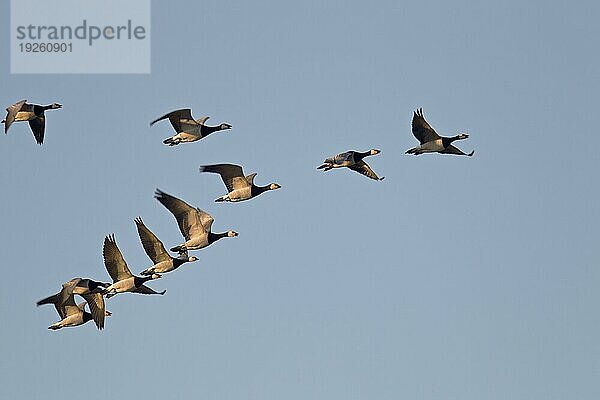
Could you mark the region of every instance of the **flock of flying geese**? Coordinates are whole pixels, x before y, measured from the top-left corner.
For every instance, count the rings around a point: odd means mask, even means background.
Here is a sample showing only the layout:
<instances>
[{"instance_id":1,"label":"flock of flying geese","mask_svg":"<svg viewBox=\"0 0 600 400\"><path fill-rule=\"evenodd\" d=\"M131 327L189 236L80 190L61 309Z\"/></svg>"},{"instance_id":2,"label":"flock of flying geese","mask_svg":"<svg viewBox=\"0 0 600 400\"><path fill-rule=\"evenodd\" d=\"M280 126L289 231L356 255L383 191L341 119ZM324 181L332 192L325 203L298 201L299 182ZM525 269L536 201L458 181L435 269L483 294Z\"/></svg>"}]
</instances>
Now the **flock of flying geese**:
<instances>
[{"instance_id":1,"label":"flock of flying geese","mask_svg":"<svg viewBox=\"0 0 600 400\"><path fill-rule=\"evenodd\" d=\"M53 304L62 319L48 327L52 330L78 326L92 320L100 330L104 328L105 317L112 314L105 308L105 300L121 293L157 294L162 296L166 291L157 292L144 283L160 278L162 274L172 272L185 263L197 261L197 257L188 255L189 251L203 249L221 238L238 236L235 231L212 233L213 218L206 212L156 188L155 197L175 218L184 241L170 249L178 257L171 256L157 236L145 225L141 218L136 218L135 222L141 243L153 265L136 276L132 274L117 245L114 235L105 236L103 247L104 265L113 283L107 283L85 278L74 278L63 284L60 291L37 302L37 305ZM215 202L237 202L252 199L267 191L281 188L276 182L262 187L254 184L255 173L246 176L241 166L232 164L201 165L200 172L219 174L227 189L227 194L217 198ZM175 131L174 135L164 140L164 144L171 146L198 141L214 132L233 128L230 124L225 123L215 126L204 125L209 117L193 119L190 109L181 109L170 112L151 122L151 126L162 120L168 119ZM435 153L472 156L475 152L465 153L453 145L454 141L465 139L469 137L465 132L452 137L441 137L425 120L421 108L413 112L412 133L420 144L408 150L407 154L419 155L425 153ZM6 108L7 116L3 121L5 134L14 122L28 121L36 142L41 145L44 139L45 127L45 111L62 108L61 104L55 103L45 106L27 103L24 99ZM324 171L346 167L374 180L382 180L363 159L368 156L379 154L380 150L372 149L366 152L348 151L328 158L317 168ZM74 297L79 296L85 300L77 305ZM86 304L91 312L85 309Z\"/></svg>"}]
</instances>

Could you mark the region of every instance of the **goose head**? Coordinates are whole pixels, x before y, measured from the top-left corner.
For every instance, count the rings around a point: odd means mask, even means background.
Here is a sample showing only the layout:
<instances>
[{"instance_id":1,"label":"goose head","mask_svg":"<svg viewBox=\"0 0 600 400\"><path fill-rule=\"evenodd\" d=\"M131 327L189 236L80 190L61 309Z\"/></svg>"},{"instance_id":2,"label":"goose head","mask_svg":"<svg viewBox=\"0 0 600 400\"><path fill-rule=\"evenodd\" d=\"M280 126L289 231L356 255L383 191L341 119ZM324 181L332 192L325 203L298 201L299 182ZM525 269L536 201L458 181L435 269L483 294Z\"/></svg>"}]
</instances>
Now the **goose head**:
<instances>
[{"instance_id":1,"label":"goose head","mask_svg":"<svg viewBox=\"0 0 600 400\"><path fill-rule=\"evenodd\" d=\"M377 149L372 149L369 151L370 155L376 155L380 153L381 151Z\"/></svg>"},{"instance_id":2,"label":"goose head","mask_svg":"<svg viewBox=\"0 0 600 400\"><path fill-rule=\"evenodd\" d=\"M105 310L105 316L110 316L113 314L109 311Z\"/></svg>"},{"instance_id":3,"label":"goose head","mask_svg":"<svg viewBox=\"0 0 600 400\"><path fill-rule=\"evenodd\" d=\"M232 125L231 125L227 123L222 123L222 125L221 123L219 127L220 129L221 130L227 130L232 128Z\"/></svg>"},{"instance_id":4,"label":"goose head","mask_svg":"<svg viewBox=\"0 0 600 400\"><path fill-rule=\"evenodd\" d=\"M150 279L148 280L151 280L158 279L162 277L160 274L154 273L149 277Z\"/></svg>"},{"instance_id":5,"label":"goose head","mask_svg":"<svg viewBox=\"0 0 600 400\"><path fill-rule=\"evenodd\" d=\"M62 108L62 105L58 103L53 103L50 105L50 109L57 109Z\"/></svg>"},{"instance_id":6,"label":"goose head","mask_svg":"<svg viewBox=\"0 0 600 400\"><path fill-rule=\"evenodd\" d=\"M227 232L227 237L234 237L238 236L238 233L234 231L231 230Z\"/></svg>"},{"instance_id":7,"label":"goose head","mask_svg":"<svg viewBox=\"0 0 600 400\"><path fill-rule=\"evenodd\" d=\"M466 133L459 133L458 135L454 137L456 141L457 140L467 139L470 136Z\"/></svg>"},{"instance_id":8,"label":"goose head","mask_svg":"<svg viewBox=\"0 0 600 400\"><path fill-rule=\"evenodd\" d=\"M190 256L187 260L189 262L199 261L198 260L198 258L194 256Z\"/></svg>"},{"instance_id":9,"label":"goose head","mask_svg":"<svg viewBox=\"0 0 600 400\"><path fill-rule=\"evenodd\" d=\"M281 186L279 184L275 183L271 183L269 186L269 190L275 190L281 188Z\"/></svg>"}]
</instances>

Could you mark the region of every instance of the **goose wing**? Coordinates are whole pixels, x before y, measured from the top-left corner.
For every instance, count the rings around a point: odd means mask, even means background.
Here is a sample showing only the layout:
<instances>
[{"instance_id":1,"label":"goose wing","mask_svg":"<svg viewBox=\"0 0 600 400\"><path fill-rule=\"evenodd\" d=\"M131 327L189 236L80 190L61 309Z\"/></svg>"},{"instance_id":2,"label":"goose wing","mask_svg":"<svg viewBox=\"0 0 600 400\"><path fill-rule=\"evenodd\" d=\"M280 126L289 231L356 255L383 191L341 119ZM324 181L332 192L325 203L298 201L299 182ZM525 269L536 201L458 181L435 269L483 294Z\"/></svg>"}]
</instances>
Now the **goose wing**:
<instances>
[{"instance_id":1,"label":"goose wing","mask_svg":"<svg viewBox=\"0 0 600 400\"><path fill-rule=\"evenodd\" d=\"M150 287L143 285L140 286L135 289L131 292L142 294L146 294L150 295L153 294L164 295L165 292L166 294L166 290L164 290L161 292L157 292L150 288Z\"/></svg>"},{"instance_id":2,"label":"goose wing","mask_svg":"<svg viewBox=\"0 0 600 400\"><path fill-rule=\"evenodd\" d=\"M101 330L104 328L105 315L105 304L103 296L101 293L90 293L82 296L86 301L90 309L91 314L94 321L97 327Z\"/></svg>"},{"instance_id":3,"label":"goose wing","mask_svg":"<svg viewBox=\"0 0 600 400\"><path fill-rule=\"evenodd\" d=\"M146 227L141 218L136 218L135 221L139 236L144 249L149 258L156 264L162 261L169 261L171 258L167 252L162 242Z\"/></svg>"},{"instance_id":4,"label":"goose wing","mask_svg":"<svg viewBox=\"0 0 600 400\"><path fill-rule=\"evenodd\" d=\"M250 185L244 176L243 170L241 166L232 164L215 164L213 165L206 165L200 167L200 172L218 173L221 177L228 191L231 192L234 190L249 187Z\"/></svg>"},{"instance_id":5,"label":"goose wing","mask_svg":"<svg viewBox=\"0 0 600 400\"><path fill-rule=\"evenodd\" d=\"M343 165L349 162L353 162L354 158L353 157L354 153L353 151L350 151L346 152L340 153L332 157L326 159L324 162L336 165Z\"/></svg>"},{"instance_id":6,"label":"goose wing","mask_svg":"<svg viewBox=\"0 0 600 400\"><path fill-rule=\"evenodd\" d=\"M198 208L194 208L185 202L158 189L155 191L155 198L169 210L174 216L178 223L180 231L186 240L188 240L192 237L204 234L210 231L211 225L212 227L213 218L207 213Z\"/></svg>"},{"instance_id":7,"label":"goose wing","mask_svg":"<svg viewBox=\"0 0 600 400\"><path fill-rule=\"evenodd\" d=\"M475 153L474 152L473 150L470 154L465 153L456 147L450 144L448 147L439 153L446 154L451 154L460 155L471 156Z\"/></svg>"},{"instance_id":8,"label":"goose wing","mask_svg":"<svg viewBox=\"0 0 600 400\"><path fill-rule=\"evenodd\" d=\"M44 139L45 127L45 116L46 115L42 114L33 119L29 120L29 125L31 129L37 144L42 144Z\"/></svg>"},{"instance_id":9,"label":"goose wing","mask_svg":"<svg viewBox=\"0 0 600 400\"><path fill-rule=\"evenodd\" d=\"M64 283L60 292L54 297L51 301L58 313L63 320L66 316L76 313L72 307L76 305L74 299L73 291L80 279L78 277ZM43 304L41 300L38 304Z\"/></svg>"},{"instance_id":10,"label":"goose wing","mask_svg":"<svg viewBox=\"0 0 600 400\"><path fill-rule=\"evenodd\" d=\"M208 213L198 208L195 209L195 210L198 217L203 227L206 232L210 232L211 231L214 220Z\"/></svg>"},{"instance_id":11,"label":"goose wing","mask_svg":"<svg viewBox=\"0 0 600 400\"><path fill-rule=\"evenodd\" d=\"M196 120L196 123L200 125L204 125L206 121L211 117L208 116L204 116Z\"/></svg>"},{"instance_id":12,"label":"goose wing","mask_svg":"<svg viewBox=\"0 0 600 400\"><path fill-rule=\"evenodd\" d=\"M245 178L249 185L254 185L254 179L257 174L258 173L253 173L249 175L245 177Z\"/></svg>"},{"instance_id":13,"label":"goose wing","mask_svg":"<svg viewBox=\"0 0 600 400\"><path fill-rule=\"evenodd\" d=\"M63 319L71 315L79 314L81 310L75 302L72 292L66 299L67 300L60 304L54 304L61 318Z\"/></svg>"},{"instance_id":14,"label":"goose wing","mask_svg":"<svg viewBox=\"0 0 600 400\"><path fill-rule=\"evenodd\" d=\"M8 129L15 119L17 114L21 109L26 102L28 100L22 100L6 108L7 114L6 118L5 119L5 125L4 130L6 135Z\"/></svg>"},{"instance_id":15,"label":"goose wing","mask_svg":"<svg viewBox=\"0 0 600 400\"><path fill-rule=\"evenodd\" d=\"M354 171L358 172L370 178L376 180L380 180L384 178L379 178L376 173L372 170L368 164L362 160L348 167L349 168Z\"/></svg>"},{"instance_id":16,"label":"goose wing","mask_svg":"<svg viewBox=\"0 0 600 400\"><path fill-rule=\"evenodd\" d=\"M436 132L427 122L424 118L423 114L422 109L418 109L413 113L412 126L412 132L416 139L422 144L439 139L440 137Z\"/></svg>"},{"instance_id":17,"label":"goose wing","mask_svg":"<svg viewBox=\"0 0 600 400\"><path fill-rule=\"evenodd\" d=\"M81 280L81 278L74 278L62 284L62 288L60 292L59 293L58 300L59 304L65 303L68 299L68 297L72 295L75 289Z\"/></svg>"},{"instance_id":18,"label":"goose wing","mask_svg":"<svg viewBox=\"0 0 600 400\"><path fill-rule=\"evenodd\" d=\"M114 235L110 235L105 238L103 248L103 257L105 266L114 283L131 277L133 276L128 267L115 241Z\"/></svg>"},{"instance_id":19,"label":"goose wing","mask_svg":"<svg viewBox=\"0 0 600 400\"><path fill-rule=\"evenodd\" d=\"M179 109L168 113L156 119L150 123L151 126L157 122L168 118L175 131L178 133L184 131L183 126L181 125L188 124L196 125L197 123L193 118L191 113L191 109L187 108L185 109Z\"/></svg>"}]
</instances>

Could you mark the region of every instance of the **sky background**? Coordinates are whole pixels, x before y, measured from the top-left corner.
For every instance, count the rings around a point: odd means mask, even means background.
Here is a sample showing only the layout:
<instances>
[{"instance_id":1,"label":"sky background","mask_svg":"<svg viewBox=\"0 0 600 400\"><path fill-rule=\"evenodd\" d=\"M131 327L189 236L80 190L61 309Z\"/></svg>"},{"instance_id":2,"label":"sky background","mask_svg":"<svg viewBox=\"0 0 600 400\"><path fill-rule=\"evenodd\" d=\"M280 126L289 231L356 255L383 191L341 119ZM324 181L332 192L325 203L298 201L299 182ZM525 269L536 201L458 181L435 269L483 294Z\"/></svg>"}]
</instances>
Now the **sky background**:
<instances>
[{"instance_id":1,"label":"sky background","mask_svg":"<svg viewBox=\"0 0 600 400\"><path fill-rule=\"evenodd\" d=\"M26 123L16 123L0 141L2 277L0 281L0 399L58 399L75 392L91 400L115 397L289 400L323 399L592 400L600 398L600 314L598 146L589 140L597 137L600 3L594 2L530 1L308 2L220 1L152 3L152 73L148 75L10 75L9 70L9 1L0 4L4 27L0 47L0 102L3 108L21 99L43 104L60 102L64 109L48 112L45 144L37 146ZM148 284L156 290L168 289L165 296L119 295L106 302L113 315L100 333L93 324L54 332L46 328L59 319L51 306L36 308L34 302L59 290L61 283L77 276L108 281L101 254L103 237L112 232L134 274L151 265L138 240L133 219L139 215L167 247L182 242L174 218L152 196L157 187L211 213L216 232L234 229L241 234L193 253L201 259ZM284 188L237 205L212 202L226 191L218 176L198 173L200 164L237 162L261 184L277 182ZM168 148L161 141L173 133L167 121L149 128L148 122L170 110L191 107L195 118L209 114L211 123L231 122L233 129L191 144ZM412 111L422 106L427 120L441 135L471 134L457 146L476 153L472 158L437 155L409 156L403 153L417 143L410 131ZM316 171L323 158L350 149L365 151L372 147L383 152L366 160L385 180L377 183L349 170Z\"/></svg>"}]
</instances>

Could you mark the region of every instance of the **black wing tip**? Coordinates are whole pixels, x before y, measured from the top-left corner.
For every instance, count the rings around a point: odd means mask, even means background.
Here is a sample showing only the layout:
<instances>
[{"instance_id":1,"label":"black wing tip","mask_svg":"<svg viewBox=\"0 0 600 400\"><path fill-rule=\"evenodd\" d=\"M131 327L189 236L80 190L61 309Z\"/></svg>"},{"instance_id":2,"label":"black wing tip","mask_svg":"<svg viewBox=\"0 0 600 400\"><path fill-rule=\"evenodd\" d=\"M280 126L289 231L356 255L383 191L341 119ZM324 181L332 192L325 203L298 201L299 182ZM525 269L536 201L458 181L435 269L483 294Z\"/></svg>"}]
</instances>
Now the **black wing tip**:
<instances>
[{"instance_id":1,"label":"black wing tip","mask_svg":"<svg viewBox=\"0 0 600 400\"><path fill-rule=\"evenodd\" d=\"M167 193L163 191L158 188L155 189L154 197L158 200L160 201L161 199L165 197L165 195L169 195Z\"/></svg>"},{"instance_id":2,"label":"black wing tip","mask_svg":"<svg viewBox=\"0 0 600 400\"><path fill-rule=\"evenodd\" d=\"M144 223L141 217L139 217L139 216L135 218L134 221L136 224L137 225L143 225Z\"/></svg>"},{"instance_id":3,"label":"black wing tip","mask_svg":"<svg viewBox=\"0 0 600 400\"><path fill-rule=\"evenodd\" d=\"M150 126L152 126L158 122L164 119L165 119L166 116L161 116L163 117L160 117L150 122Z\"/></svg>"},{"instance_id":4,"label":"black wing tip","mask_svg":"<svg viewBox=\"0 0 600 400\"><path fill-rule=\"evenodd\" d=\"M220 164L216 164L204 165L200 166L200 171L203 172L221 173L223 168L244 168L240 165L229 163L218 163Z\"/></svg>"},{"instance_id":5,"label":"black wing tip","mask_svg":"<svg viewBox=\"0 0 600 400\"><path fill-rule=\"evenodd\" d=\"M473 149L468 155L469 157L473 156L475 151Z\"/></svg>"},{"instance_id":6,"label":"black wing tip","mask_svg":"<svg viewBox=\"0 0 600 400\"><path fill-rule=\"evenodd\" d=\"M214 169L221 167L228 164L209 164L207 165L202 165L200 166L200 170L203 172L213 172Z\"/></svg>"},{"instance_id":7,"label":"black wing tip","mask_svg":"<svg viewBox=\"0 0 600 400\"><path fill-rule=\"evenodd\" d=\"M110 243L116 244L116 241L114 233L111 233L106 236L104 240L105 246L107 242Z\"/></svg>"}]
</instances>

